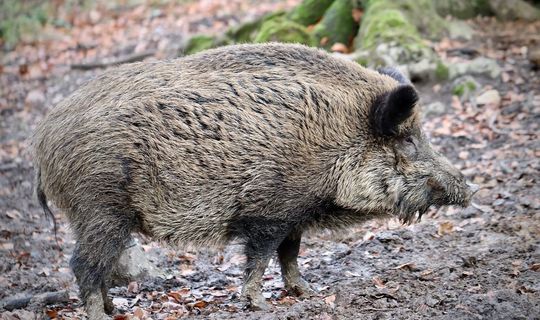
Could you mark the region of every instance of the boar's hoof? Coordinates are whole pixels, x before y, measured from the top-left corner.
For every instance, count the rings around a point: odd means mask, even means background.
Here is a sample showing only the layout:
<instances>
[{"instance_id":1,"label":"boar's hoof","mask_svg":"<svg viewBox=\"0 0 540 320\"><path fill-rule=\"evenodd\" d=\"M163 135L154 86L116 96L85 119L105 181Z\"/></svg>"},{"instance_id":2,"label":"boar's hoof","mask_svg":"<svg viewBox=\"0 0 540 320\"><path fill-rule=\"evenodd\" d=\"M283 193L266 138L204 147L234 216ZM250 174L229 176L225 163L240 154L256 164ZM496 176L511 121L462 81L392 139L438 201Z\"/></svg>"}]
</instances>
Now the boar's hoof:
<instances>
[{"instance_id":1,"label":"boar's hoof","mask_svg":"<svg viewBox=\"0 0 540 320\"><path fill-rule=\"evenodd\" d=\"M115 308L111 298L109 298L107 297L104 302L104 310L106 314L111 315L113 313L114 309Z\"/></svg>"},{"instance_id":2,"label":"boar's hoof","mask_svg":"<svg viewBox=\"0 0 540 320\"><path fill-rule=\"evenodd\" d=\"M260 294L248 294L244 295L245 304L243 308L248 309L254 311L265 311L269 309L270 307L263 296L259 293Z\"/></svg>"},{"instance_id":3,"label":"boar's hoof","mask_svg":"<svg viewBox=\"0 0 540 320\"><path fill-rule=\"evenodd\" d=\"M290 283L285 286L285 290L286 290L288 295L293 296L306 298L314 296L318 295L317 294L317 292L313 290L310 286L305 280L300 278L299 280L293 283Z\"/></svg>"}]
</instances>

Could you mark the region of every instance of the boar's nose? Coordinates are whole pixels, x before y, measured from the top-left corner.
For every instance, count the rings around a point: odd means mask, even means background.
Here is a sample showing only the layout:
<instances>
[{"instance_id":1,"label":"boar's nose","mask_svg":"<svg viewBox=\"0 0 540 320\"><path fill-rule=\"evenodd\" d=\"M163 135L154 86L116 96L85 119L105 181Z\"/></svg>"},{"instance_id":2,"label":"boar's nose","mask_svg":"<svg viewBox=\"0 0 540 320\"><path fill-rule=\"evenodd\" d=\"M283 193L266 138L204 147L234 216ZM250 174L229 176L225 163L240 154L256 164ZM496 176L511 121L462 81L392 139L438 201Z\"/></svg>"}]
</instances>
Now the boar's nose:
<instances>
[{"instance_id":1,"label":"boar's nose","mask_svg":"<svg viewBox=\"0 0 540 320\"><path fill-rule=\"evenodd\" d=\"M478 185L470 182L466 182L471 194L471 196L475 194L480 188L479 185Z\"/></svg>"}]
</instances>

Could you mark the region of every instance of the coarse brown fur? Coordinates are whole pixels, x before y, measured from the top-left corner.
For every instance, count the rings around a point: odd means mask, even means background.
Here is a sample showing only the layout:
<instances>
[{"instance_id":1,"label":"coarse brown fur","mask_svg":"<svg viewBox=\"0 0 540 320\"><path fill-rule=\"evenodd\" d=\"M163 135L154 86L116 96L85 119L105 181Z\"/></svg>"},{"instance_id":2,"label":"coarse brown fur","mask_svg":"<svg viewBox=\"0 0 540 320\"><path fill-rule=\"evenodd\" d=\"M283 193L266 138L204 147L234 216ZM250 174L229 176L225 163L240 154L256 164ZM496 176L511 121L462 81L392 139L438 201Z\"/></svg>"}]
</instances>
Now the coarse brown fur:
<instances>
[{"instance_id":1,"label":"coarse brown fur","mask_svg":"<svg viewBox=\"0 0 540 320\"><path fill-rule=\"evenodd\" d=\"M82 87L52 110L37 128L34 139L38 192L52 200L68 217L78 243L71 263L86 301L99 287L106 292L105 278L132 232L136 231L173 244L214 245L238 238L245 240L248 259L246 276L247 296L257 304L256 290L267 260L277 249L284 274L293 290L307 291L297 274L296 257L302 231L311 228L336 228L378 217L395 215L408 223L432 205L467 204L470 194L460 173L443 157L433 151L422 133L416 93L411 85L387 72L367 70L355 63L335 58L322 51L299 45L266 44L222 47L176 60L128 64L107 72Z\"/></svg>"}]
</instances>

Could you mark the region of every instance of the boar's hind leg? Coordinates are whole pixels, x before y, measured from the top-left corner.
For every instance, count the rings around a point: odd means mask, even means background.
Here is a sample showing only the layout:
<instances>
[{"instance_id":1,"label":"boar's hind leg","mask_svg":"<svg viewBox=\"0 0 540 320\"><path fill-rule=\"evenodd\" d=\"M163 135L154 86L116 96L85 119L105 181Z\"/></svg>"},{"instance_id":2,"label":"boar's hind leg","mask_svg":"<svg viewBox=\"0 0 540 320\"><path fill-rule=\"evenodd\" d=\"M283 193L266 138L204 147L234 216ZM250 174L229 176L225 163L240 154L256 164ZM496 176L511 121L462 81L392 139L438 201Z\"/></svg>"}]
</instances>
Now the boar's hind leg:
<instances>
[{"instance_id":1,"label":"boar's hind leg","mask_svg":"<svg viewBox=\"0 0 540 320\"><path fill-rule=\"evenodd\" d=\"M282 241L277 250L284 284L288 294L296 296L310 296L316 293L311 289L309 285L301 276L298 266L297 259L299 251L301 239L301 232L292 232Z\"/></svg>"},{"instance_id":2,"label":"boar's hind leg","mask_svg":"<svg viewBox=\"0 0 540 320\"><path fill-rule=\"evenodd\" d=\"M122 219L121 215L95 214L85 216L82 222L75 221L73 225L77 241L76 247L71 258L70 265L77 279L80 291L80 295L88 315L89 319L98 319L105 318L104 311L111 314L114 308L111 301L107 296L107 281L120 256L130 239L130 234L132 229L130 221L126 219Z\"/></svg>"}]
</instances>

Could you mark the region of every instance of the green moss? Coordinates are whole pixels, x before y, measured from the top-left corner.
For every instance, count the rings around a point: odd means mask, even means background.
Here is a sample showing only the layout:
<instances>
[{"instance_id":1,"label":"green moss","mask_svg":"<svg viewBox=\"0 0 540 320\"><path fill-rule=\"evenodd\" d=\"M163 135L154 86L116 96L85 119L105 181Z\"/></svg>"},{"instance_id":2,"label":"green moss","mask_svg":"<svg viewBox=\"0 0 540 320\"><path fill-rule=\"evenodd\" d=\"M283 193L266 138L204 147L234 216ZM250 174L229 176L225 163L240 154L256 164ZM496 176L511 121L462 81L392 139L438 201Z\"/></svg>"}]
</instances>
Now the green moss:
<instances>
[{"instance_id":1,"label":"green moss","mask_svg":"<svg viewBox=\"0 0 540 320\"><path fill-rule=\"evenodd\" d=\"M452 93L457 96L461 97L468 93L473 92L477 89L477 87L475 83L471 81L464 81L466 82L459 83L452 88Z\"/></svg>"},{"instance_id":2,"label":"green moss","mask_svg":"<svg viewBox=\"0 0 540 320\"><path fill-rule=\"evenodd\" d=\"M465 86L464 84L460 84L458 85L457 85L453 88L452 93L457 96L462 97L465 92Z\"/></svg>"},{"instance_id":3,"label":"green moss","mask_svg":"<svg viewBox=\"0 0 540 320\"><path fill-rule=\"evenodd\" d=\"M213 37L208 36L204 35L198 35L189 39L184 52L187 55L196 53L205 50L212 48L217 46L217 40Z\"/></svg>"},{"instance_id":4,"label":"green moss","mask_svg":"<svg viewBox=\"0 0 540 320\"><path fill-rule=\"evenodd\" d=\"M292 10L289 15L289 19L297 23L301 24L305 26L311 25L315 23L319 20L334 1L335 0L304 0Z\"/></svg>"},{"instance_id":5,"label":"green moss","mask_svg":"<svg viewBox=\"0 0 540 320\"><path fill-rule=\"evenodd\" d=\"M254 40L255 43L274 42L297 43L313 46L315 43L313 38L304 26L281 17L277 17L266 21L261 26L260 30Z\"/></svg>"},{"instance_id":6,"label":"green moss","mask_svg":"<svg viewBox=\"0 0 540 320\"><path fill-rule=\"evenodd\" d=\"M318 25L314 29L313 33L319 44L328 49L335 43L341 43L347 45L351 43L356 33L358 26L352 15L353 7L351 0L335 0L326 12Z\"/></svg>"},{"instance_id":7,"label":"green moss","mask_svg":"<svg viewBox=\"0 0 540 320\"><path fill-rule=\"evenodd\" d=\"M449 70L447 66L443 63L441 61L437 61L436 67L435 70L435 76L437 80L447 80L449 77Z\"/></svg>"},{"instance_id":8,"label":"green moss","mask_svg":"<svg viewBox=\"0 0 540 320\"><path fill-rule=\"evenodd\" d=\"M34 3L15 0L6 0L0 2L0 37L7 47L12 47L22 38L26 37L32 39L38 38L41 34L39 31L48 21L51 9L51 5L47 3Z\"/></svg>"}]
</instances>

